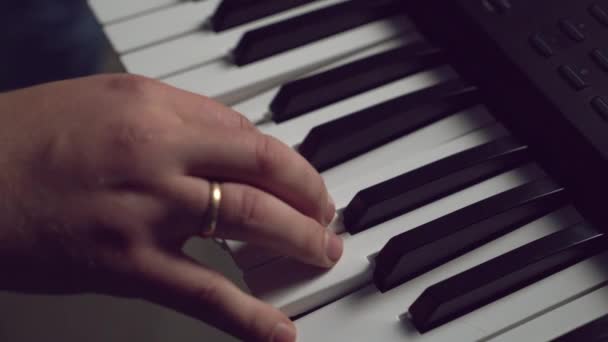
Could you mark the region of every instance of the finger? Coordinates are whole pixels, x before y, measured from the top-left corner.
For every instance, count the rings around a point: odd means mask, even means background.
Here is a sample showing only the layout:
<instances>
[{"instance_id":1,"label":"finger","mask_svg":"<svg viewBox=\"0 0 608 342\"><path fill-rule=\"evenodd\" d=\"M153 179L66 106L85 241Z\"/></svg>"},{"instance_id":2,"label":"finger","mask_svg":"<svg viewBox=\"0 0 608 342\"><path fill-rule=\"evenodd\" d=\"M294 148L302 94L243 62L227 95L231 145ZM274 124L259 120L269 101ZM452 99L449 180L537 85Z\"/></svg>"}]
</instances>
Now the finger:
<instances>
[{"instance_id":1,"label":"finger","mask_svg":"<svg viewBox=\"0 0 608 342\"><path fill-rule=\"evenodd\" d=\"M218 102L210 98L165 85L168 93L167 99L172 106L177 114L188 122L205 128L211 125L220 125L226 128L240 129L257 131L257 129L245 116Z\"/></svg>"},{"instance_id":2,"label":"finger","mask_svg":"<svg viewBox=\"0 0 608 342\"><path fill-rule=\"evenodd\" d=\"M244 293L233 284L221 275L200 265L183 255L174 255L159 251L151 250L141 252L137 258L145 283L144 297L161 305L166 306L212 325L245 341L295 341L295 328L293 324L284 314L268 305Z\"/></svg>"},{"instance_id":3,"label":"finger","mask_svg":"<svg viewBox=\"0 0 608 342\"><path fill-rule=\"evenodd\" d=\"M316 221L294 209L284 202L272 195L251 186L234 183L222 183L221 188L222 196L219 215L218 225L214 236L227 239L245 241L268 248L282 255L293 257L303 262L322 267L331 267L338 261L342 254L343 246L341 239ZM204 228L202 216L208 205L208 197L209 185L206 181L190 177L183 177L176 180L172 186L175 192L174 196L180 204L178 206L190 208L193 220L193 232L200 232Z\"/></svg>"},{"instance_id":4,"label":"finger","mask_svg":"<svg viewBox=\"0 0 608 342\"><path fill-rule=\"evenodd\" d=\"M183 141L175 153L183 156L187 174L208 179L230 181L252 185L273 194L303 213L316 219L321 223L325 225L329 223L335 214L335 207L330 199L323 180L317 171L299 154L281 142L269 136L251 132L217 129L208 132L203 136L192 131L180 133L180 137Z\"/></svg>"}]
</instances>

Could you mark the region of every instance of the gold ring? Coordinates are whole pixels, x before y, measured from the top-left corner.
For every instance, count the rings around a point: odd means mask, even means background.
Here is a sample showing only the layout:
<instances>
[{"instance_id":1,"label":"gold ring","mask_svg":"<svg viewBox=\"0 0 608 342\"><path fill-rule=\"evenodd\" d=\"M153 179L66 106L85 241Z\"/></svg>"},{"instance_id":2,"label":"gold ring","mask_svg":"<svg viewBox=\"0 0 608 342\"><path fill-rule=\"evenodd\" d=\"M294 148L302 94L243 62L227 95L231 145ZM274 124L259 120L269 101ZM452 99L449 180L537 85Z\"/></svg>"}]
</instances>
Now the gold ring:
<instances>
[{"instance_id":1,"label":"gold ring","mask_svg":"<svg viewBox=\"0 0 608 342\"><path fill-rule=\"evenodd\" d=\"M221 190L220 183L216 182L210 182L210 191L209 208L204 220L203 229L201 233L202 237L207 238L212 236L215 232L217 225L222 195Z\"/></svg>"}]
</instances>

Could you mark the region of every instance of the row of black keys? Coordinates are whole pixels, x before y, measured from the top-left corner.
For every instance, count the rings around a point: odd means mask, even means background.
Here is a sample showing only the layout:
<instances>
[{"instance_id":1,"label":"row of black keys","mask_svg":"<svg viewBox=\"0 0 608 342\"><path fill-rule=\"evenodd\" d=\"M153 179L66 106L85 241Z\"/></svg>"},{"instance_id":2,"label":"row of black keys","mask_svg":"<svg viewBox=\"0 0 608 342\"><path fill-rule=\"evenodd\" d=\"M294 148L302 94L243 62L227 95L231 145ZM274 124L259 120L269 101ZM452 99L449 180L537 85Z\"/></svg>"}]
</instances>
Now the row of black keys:
<instances>
[{"instance_id":1,"label":"row of black keys","mask_svg":"<svg viewBox=\"0 0 608 342\"><path fill-rule=\"evenodd\" d=\"M495 196L391 239L377 257L374 281L380 290L386 291L513 229L555 210L567 203L564 189L549 180L543 179ZM299 147L299 151L321 172L449 115L481 103L477 89L460 80L452 80L357 112L314 128ZM352 235L464 188L531 161L528 148L511 138L505 138L452 156L359 192L344 211L344 226ZM493 286L495 290L480 297L468 298L476 287L469 291L445 292L453 289L452 283L438 284L427 291L410 310L418 330L425 331L459 316L527 284L531 280L566 267L601 250L599 241L604 235L582 225L557 234L489 263L489 270L499 270L493 263L506 263L519 272L516 280L505 276L505 272L486 273L485 282L473 281L484 268L477 268L450 281L479 286ZM281 90L272 105L275 121L281 122L391 81L442 64L445 58L440 51L423 42L377 55L322 73L287 84ZM454 307L451 301L458 301L461 306ZM451 306L450 312L444 312L444 306ZM526 274L527 267L534 271Z\"/></svg>"},{"instance_id":2,"label":"row of black keys","mask_svg":"<svg viewBox=\"0 0 608 342\"><path fill-rule=\"evenodd\" d=\"M377 20L394 16L402 11L403 6L399 0L349 0L253 30L246 32L240 40L233 52L233 60L236 65L243 66L333 35ZM212 29L219 32L315 1L316 0L224 0L219 6L210 19Z\"/></svg>"},{"instance_id":3,"label":"row of black keys","mask_svg":"<svg viewBox=\"0 0 608 342\"><path fill-rule=\"evenodd\" d=\"M542 178L476 203L394 237L383 247L375 260L374 281L380 291L387 291L534 220L558 209L569 202L565 189L549 179ZM430 287L415 302L410 309L413 322L419 331L424 332L456 318L608 248L608 244L602 232L586 225L577 225L534 242ZM528 147L519 143L510 136L462 152L394 178L359 192L343 212L345 229L352 234L357 233L486 179L531 161Z\"/></svg>"},{"instance_id":4,"label":"row of black keys","mask_svg":"<svg viewBox=\"0 0 608 342\"><path fill-rule=\"evenodd\" d=\"M381 251L376 260L374 280L379 290L386 291L438 266L522 225L557 209L568 202L564 189L550 180L541 179L487 199L393 238ZM585 226L578 226L541 240L431 288L412 306L411 313L415 324L420 331L426 331L522 287L532 281L573 264L602 250L603 234ZM457 154L394 178L359 192L343 212L345 229L351 234L355 234L462 189L531 161L528 147L508 137ZM457 79L366 109L313 129L299 150L319 168L319 160L311 157L321 155L327 156L326 165L333 165L374 148L395 137L407 134L424 125L479 103L478 90ZM490 287L494 290L479 296L478 287ZM308 148L313 145L311 137L315 138L315 149ZM478 276L480 271L486 278ZM452 309L445 311L446 306Z\"/></svg>"}]
</instances>

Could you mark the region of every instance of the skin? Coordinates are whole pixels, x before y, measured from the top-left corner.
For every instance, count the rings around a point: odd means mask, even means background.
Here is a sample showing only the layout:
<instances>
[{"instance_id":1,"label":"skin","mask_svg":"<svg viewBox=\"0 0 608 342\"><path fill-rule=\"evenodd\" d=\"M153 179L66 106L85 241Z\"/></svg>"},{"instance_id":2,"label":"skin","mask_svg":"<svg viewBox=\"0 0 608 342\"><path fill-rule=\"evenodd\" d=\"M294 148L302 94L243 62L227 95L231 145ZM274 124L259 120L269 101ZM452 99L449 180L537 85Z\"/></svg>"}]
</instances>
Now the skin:
<instances>
[{"instance_id":1,"label":"skin","mask_svg":"<svg viewBox=\"0 0 608 342\"><path fill-rule=\"evenodd\" d=\"M71 293L94 292L131 298L142 298L184 313L248 341L294 341L296 334L293 323L280 311L242 292L220 274L186 256L181 250L187 240L200 234L209 200L209 180L221 181L223 194L219 223L215 237L247 241L320 267L332 267L342 254L342 241L325 228L336 211L320 175L297 153L277 140L262 134L241 115L207 98L179 90L149 79L126 75L107 75L53 83L0 95L0 275L0 289L31 293Z\"/></svg>"}]
</instances>

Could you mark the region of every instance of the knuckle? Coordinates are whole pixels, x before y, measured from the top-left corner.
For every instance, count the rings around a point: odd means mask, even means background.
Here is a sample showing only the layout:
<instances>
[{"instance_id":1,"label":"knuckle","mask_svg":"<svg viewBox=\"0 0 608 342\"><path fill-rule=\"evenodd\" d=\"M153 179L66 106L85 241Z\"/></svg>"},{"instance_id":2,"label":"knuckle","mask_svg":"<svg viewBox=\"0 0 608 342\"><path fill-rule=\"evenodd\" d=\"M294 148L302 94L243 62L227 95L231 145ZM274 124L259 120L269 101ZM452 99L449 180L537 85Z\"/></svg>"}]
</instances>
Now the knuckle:
<instances>
[{"instance_id":1,"label":"knuckle","mask_svg":"<svg viewBox=\"0 0 608 342\"><path fill-rule=\"evenodd\" d=\"M281 143L274 138L267 135L259 135L255 144L255 154L257 169L259 173L265 176L270 177L276 173L280 168L282 156L281 155L282 148L281 147Z\"/></svg>"},{"instance_id":2,"label":"knuckle","mask_svg":"<svg viewBox=\"0 0 608 342\"><path fill-rule=\"evenodd\" d=\"M123 152L131 152L128 154L138 154L139 150L150 138L145 130L140 123L140 120L136 118L132 118L127 120L121 120L110 128L110 132L112 141L112 146L115 150Z\"/></svg>"},{"instance_id":3,"label":"knuckle","mask_svg":"<svg viewBox=\"0 0 608 342\"><path fill-rule=\"evenodd\" d=\"M156 83L151 79L141 76L129 74L117 74L108 76L106 86L109 90L113 92L117 92L130 98L134 97L132 96L139 97L147 93L149 90Z\"/></svg>"}]
</instances>

